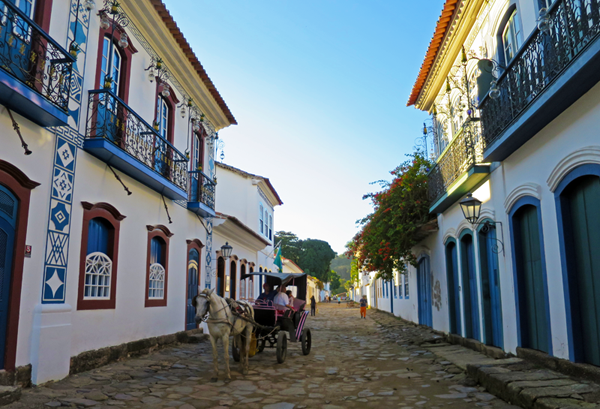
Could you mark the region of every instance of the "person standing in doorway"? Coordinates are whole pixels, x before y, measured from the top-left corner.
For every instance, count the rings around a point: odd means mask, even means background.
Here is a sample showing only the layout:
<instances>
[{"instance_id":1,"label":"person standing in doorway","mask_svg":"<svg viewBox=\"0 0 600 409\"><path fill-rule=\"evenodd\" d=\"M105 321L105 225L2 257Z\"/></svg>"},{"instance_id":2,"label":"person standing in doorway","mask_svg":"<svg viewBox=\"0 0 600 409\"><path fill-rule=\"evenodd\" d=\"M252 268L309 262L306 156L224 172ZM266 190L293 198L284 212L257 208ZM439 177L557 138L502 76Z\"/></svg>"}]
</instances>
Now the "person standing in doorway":
<instances>
[{"instance_id":1,"label":"person standing in doorway","mask_svg":"<svg viewBox=\"0 0 600 409\"><path fill-rule=\"evenodd\" d=\"M314 296L315 295L313 295L310 300L311 314L311 316L315 316L316 314L316 300Z\"/></svg>"},{"instance_id":2,"label":"person standing in doorway","mask_svg":"<svg viewBox=\"0 0 600 409\"><path fill-rule=\"evenodd\" d=\"M367 300L365 295L363 295L360 301L360 310L361 318L362 318L366 319L366 315L367 303L368 305Z\"/></svg>"}]
</instances>

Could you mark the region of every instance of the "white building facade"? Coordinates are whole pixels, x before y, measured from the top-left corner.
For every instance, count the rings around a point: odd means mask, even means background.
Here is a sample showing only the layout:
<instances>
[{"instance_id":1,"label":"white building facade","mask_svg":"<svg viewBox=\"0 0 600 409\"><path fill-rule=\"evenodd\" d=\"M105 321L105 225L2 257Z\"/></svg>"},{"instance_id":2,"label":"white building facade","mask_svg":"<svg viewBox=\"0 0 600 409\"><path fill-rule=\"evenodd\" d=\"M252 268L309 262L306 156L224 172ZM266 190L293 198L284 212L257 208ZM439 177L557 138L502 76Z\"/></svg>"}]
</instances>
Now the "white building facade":
<instances>
[{"instance_id":1,"label":"white building facade","mask_svg":"<svg viewBox=\"0 0 600 409\"><path fill-rule=\"evenodd\" d=\"M596 2L568 0L455 1L447 0L408 103L432 114L433 154L435 163L428 176L431 210L439 228L413 248L419 264L401 279L411 287L408 299L401 291L393 292L400 280L390 283L370 282L379 307L415 322L516 353L519 348L536 350L566 360L600 366L600 339L596 288L600 278L598 251L600 223L596 210L600 204L600 141L596 132L600 124L600 74L599 7ZM467 222L459 204L469 193L481 203L479 219Z\"/></svg>"},{"instance_id":2,"label":"white building facade","mask_svg":"<svg viewBox=\"0 0 600 409\"><path fill-rule=\"evenodd\" d=\"M216 177L219 187L216 196L216 207L218 211L213 223L213 246L216 250L216 263L210 280L219 295L236 299L255 299L262 291L263 277L251 278L239 281L244 274L252 272L278 272L278 267L274 265L274 209L283 203L268 178L252 174L232 166L217 162L216 166L217 170ZM227 243L233 247L231 257L225 260L219 249Z\"/></svg>"},{"instance_id":3,"label":"white building facade","mask_svg":"<svg viewBox=\"0 0 600 409\"><path fill-rule=\"evenodd\" d=\"M36 0L28 2L5 1L0 15L5 23L0 28L0 122L0 254L3 291L0 322L1 368L10 372L31 364L31 379L36 384L65 377L69 373L71 357L92 350L196 328L190 301L200 288L214 286L206 272L213 270L215 257L212 241L212 219L215 215L214 148L218 130L237 123L162 2L122 0L119 4L97 0Z\"/></svg>"}]
</instances>

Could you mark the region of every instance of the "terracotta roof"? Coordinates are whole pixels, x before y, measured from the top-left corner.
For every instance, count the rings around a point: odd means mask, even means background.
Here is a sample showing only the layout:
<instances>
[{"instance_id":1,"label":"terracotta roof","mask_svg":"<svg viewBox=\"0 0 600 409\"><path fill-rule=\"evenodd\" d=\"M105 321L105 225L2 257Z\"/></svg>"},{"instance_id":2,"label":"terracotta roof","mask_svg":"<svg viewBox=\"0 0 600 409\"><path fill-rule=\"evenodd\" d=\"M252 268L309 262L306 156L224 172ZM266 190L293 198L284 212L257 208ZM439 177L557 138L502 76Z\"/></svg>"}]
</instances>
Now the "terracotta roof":
<instances>
[{"instance_id":1,"label":"terracotta roof","mask_svg":"<svg viewBox=\"0 0 600 409\"><path fill-rule=\"evenodd\" d=\"M407 106L410 106L415 104L424 85L437 56L441 45L450 27L450 23L453 15L457 7L461 0L446 0L440 17L438 20L435 31L417 78L408 101Z\"/></svg>"},{"instance_id":2,"label":"terracotta roof","mask_svg":"<svg viewBox=\"0 0 600 409\"><path fill-rule=\"evenodd\" d=\"M281 258L286 261L287 261L296 266L299 270L303 272L303 269L299 267L296 263L291 260L284 257Z\"/></svg>"},{"instance_id":3,"label":"terracotta roof","mask_svg":"<svg viewBox=\"0 0 600 409\"><path fill-rule=\"evenodd\" d=\"M198 74L200 78L211 94L231 124L238 125L236 120L223 99L201 64L197 57L192 50L191 47L164 4L161 0L150 0L150 2L158 13L180 47Z\"/></svg>"},{"instance_id":4,"label":"terracotta roof","mask_svg":"<svg viewBox=\"0 0 600 409\"><path fill-rule=\"evenodd\" d=\"M273 186L268 178L258 175L247 172L238 168L232 167L234 166L227 165L221 162L214 162L219 166L225 169L227 169L242 175L253 178L259 178L263 180L267 185L277 200L280 206L284 204Z\"/></svg>"},{"instance_id":5,"label":"terracotta roof","mask_svg":"<svg viewBox=\"0 0 600 409\"><path fill-rule=\"evenodd\" d=\"M222 219L226 219L231 221L243 230L255 237L255 238L259 240L267 246L271 245L271 243L257 233L238 219L236 217L225 214L218 212L216 212L216 216Z\"/></svg>"}]
</instances>

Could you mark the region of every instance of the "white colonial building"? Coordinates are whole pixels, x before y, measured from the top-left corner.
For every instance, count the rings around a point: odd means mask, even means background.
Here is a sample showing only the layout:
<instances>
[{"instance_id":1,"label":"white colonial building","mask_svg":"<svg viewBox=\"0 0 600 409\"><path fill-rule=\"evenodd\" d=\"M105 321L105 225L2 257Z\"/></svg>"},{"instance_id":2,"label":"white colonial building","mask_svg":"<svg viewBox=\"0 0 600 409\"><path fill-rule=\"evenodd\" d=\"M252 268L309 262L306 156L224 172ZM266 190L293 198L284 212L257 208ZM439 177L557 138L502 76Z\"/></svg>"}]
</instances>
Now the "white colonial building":
<instances>
[{"instance_id":1,"label":"white colonial building","mask_svg":"<svg viewBox=\"0 0 600 409\"><path fill-rule=\"evenodd\" d=\"M240 281L242 275L250 272L279 271L274 264L274 210L276 206L283 204L278 194L268 178L249 173L217 161L216 180L219 184L216 196L216 207L218 211L213 221L213 248L218 249L227 243L233 248L231 257L226 260L222 255L220 250L216 250L216 262L212 274L214 287L220 295L237 299L255 299L262 291L263 277L259 277L255 280L251 278Z\"/></svg>"},{"instance_id":2,"label":"white colonial building","mask_svg":"<svg viewBox=\"0 0 600 409\"><path fill-rule=\"evenodd\" d=\"M600 244L600 139L596 133L600 125L600 39L600 10L597 2L585 0L447 0L408 103L431 114L435 165L429 173L430 212L435 215L438 227L413 250L419 259L417 269L410 267L407 276L389 283L370 282L378 306L407 319L514 353L526 353L530 348L561 359L600 366L600 292L600 253L596 250ZM467 221L459 202L481 209L479 214ZM410 295L398 290L401 280L411 288Z\"/></svg>"},{"instance_id":3,"label":"white colonial building","mask_svg":"<svg viewBox=\"0 0 600 409\"><path fill-rule=\"evenodd\" d=\"M235 231L240 259L251 257L243 251L254 250L252 262L267 265L266 258L271 241L272 209L277 202L264 179L256 179L252 222L248 213L238 218L253 231L259 231L259 220L264 223L260 237L235 222L236 213L225 206L228 200L245 204L249 199L215 189L224 213L215 213L214 148L218 130L237 123L194 53L161 1L35 0L3 2L0 14L0 194L0 286L2 293L0 308L0 368L10 372L31 366L31 380L37 384L68 375L72 359L88 351L196 328L191 300L200 288L215 286L216 249ZM268 214L259 216L258 209L261 200ZM213 221L217 239L213 245ZM265 191L263 200L257 190Z\"/></svg>"}]
</instances>

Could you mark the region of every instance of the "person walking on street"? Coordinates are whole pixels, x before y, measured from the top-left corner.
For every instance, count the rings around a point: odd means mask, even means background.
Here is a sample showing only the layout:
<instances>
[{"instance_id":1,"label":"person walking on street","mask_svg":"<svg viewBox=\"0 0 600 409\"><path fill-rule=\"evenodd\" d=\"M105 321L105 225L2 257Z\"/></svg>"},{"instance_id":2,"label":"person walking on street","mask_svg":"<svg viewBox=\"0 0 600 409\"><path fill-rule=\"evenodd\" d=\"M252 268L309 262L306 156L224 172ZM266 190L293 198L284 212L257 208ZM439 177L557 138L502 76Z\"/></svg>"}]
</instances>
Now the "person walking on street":
<instances>
[{"instance_id":1,"label":"person walking on street","mask_svg":"<svg viewBox=\"0 0 600 409\"><path fill-rule=\"evenodd\" d=\"M364 294L360 301L360 310L361 318L367 319L366 318L367 300L365 295Z\"/></svg>"},{"instance_id":2,"label":"person walking on street","mask_svg":"<svg viewBox=\"0 0 600 409\"><path fill-rule=\"evenodd\" d=\"M315 316L316 314L316 300L314 296L315 295L313 295L310 300L311 314L311 316Z\"/></svg>"}]
</instances>

